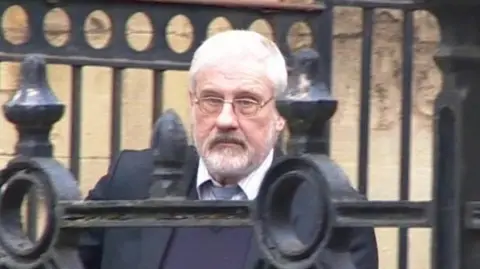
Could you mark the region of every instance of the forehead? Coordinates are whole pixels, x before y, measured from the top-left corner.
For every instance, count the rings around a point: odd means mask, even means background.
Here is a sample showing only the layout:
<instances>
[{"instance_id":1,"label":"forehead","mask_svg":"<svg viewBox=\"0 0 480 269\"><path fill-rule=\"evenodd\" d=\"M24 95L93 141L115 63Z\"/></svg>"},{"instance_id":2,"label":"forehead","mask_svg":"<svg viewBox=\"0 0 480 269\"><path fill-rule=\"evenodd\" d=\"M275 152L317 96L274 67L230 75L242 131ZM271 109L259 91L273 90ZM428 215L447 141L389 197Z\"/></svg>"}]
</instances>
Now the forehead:
<instances>
[{"instance_id":1,"label":"forehead","mask_svg":"<svg viewBox=\"0 0 480 269\"><path fill-rule=\"evenodd\" d=\"M196 74L195 81L195 90L199 93L203 91L213 91L225 94L233 94L241 92L251 92L260 95L268 95L273 93L273 84L266 75L264 69L250 65L250 67L235 65L223 65L225 66L213 67L206 67L202 69Z\"/></svg>"}]
</instances>

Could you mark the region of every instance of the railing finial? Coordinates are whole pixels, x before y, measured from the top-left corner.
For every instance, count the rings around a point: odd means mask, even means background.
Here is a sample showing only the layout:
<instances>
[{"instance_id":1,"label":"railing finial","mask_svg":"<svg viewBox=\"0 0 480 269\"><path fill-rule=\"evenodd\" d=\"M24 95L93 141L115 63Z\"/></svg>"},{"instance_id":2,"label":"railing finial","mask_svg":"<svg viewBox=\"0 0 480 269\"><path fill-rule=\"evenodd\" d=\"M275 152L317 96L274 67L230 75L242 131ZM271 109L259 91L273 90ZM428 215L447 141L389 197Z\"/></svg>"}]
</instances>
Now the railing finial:
<instances>
[{"instance_id":1,"label":"railing finial","mask_svg":"<svg viewBox=\"0 0 480 269\"><path fill-rule=\"evenodd\" d=\"M46 76L46 63L43 55L31 54L26 56L21 65L20 84L19 88L12 98L3 106L4 114L8 121L16 125L19 138L15 148L16 154L27 156L51 157L53 152L53 147L49 137L52 128L55 123L60 120L64 112L64 106L56 97L48 84Z\"/></svg>"},{"instance_id":2,"label":"railing finial","mask_svg":"<svg viewBox=\"0 0 480 269\"><path fill-rule=\"evenodd\" d=\"M186 157L188 145L187 135L180 118L173 109L169 109L163 113L157 121L154 127L151 145L154 161L153 182L150 188L150 197L155 198L168 197L181 197L185 195L186 189L185 182L182 181L183 177L183 167Z\"/></svg>"},{"instance_id":3,"label":"railing finial","mask_svg":"<svg viewBox=\"0 0 480 269\"><path fill-rule=\"evenodd\" d=\"M280 113L287 122L290 134L290 138L287 143L287 152L291 154L312 153L326 153L328 146L324 133L326 123L332 117L336 110L337 106L337 101L333 99L324 81L327 75L320 56L314 49L303 49L296 52L293 56L288 82L288 89L277 97L277 107Z\"/></svg>"}]
</instances>

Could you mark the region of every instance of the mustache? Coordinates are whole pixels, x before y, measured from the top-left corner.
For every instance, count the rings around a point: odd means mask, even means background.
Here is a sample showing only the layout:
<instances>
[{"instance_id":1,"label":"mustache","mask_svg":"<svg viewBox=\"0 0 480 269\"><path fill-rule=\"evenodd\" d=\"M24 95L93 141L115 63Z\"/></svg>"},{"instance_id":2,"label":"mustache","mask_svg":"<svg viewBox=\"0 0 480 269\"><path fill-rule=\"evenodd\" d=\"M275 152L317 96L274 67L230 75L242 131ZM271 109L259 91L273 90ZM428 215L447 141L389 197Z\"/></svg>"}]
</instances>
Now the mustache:
<instances>
[{"instance_id":1,"label":"mustache","mask_svg":"<svg viewBox=\"0 0 480 269\"><path fill-rule=\"evenodd\" d=\"M222 143L226 143L237 144L245 148L246 146L246 144L244 140L233 135L229 134L219 134L212 139L209 144L210 144L210 148L211 148L218 144Z\"/></svg>"}]
</instances>

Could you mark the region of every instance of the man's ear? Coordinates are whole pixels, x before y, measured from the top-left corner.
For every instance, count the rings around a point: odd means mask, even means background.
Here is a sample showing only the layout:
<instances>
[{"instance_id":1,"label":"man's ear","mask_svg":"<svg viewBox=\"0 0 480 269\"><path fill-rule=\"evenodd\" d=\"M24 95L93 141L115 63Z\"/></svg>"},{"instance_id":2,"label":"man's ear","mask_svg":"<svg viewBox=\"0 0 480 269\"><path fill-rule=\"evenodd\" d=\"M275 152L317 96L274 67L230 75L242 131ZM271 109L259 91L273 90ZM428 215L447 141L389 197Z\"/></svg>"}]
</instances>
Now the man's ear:
<instances>
[{"instance_id":1,"label":"man's ear","mask_svg":"<svg viewBox=\"0 0 480 269\"><path fill-rule=\"evenodd\" d=\"M275 128L277 132L280 132L284 130L286 122L284 118L277 114L277 120L276 118Z\"/></svg>"}]
</instances>

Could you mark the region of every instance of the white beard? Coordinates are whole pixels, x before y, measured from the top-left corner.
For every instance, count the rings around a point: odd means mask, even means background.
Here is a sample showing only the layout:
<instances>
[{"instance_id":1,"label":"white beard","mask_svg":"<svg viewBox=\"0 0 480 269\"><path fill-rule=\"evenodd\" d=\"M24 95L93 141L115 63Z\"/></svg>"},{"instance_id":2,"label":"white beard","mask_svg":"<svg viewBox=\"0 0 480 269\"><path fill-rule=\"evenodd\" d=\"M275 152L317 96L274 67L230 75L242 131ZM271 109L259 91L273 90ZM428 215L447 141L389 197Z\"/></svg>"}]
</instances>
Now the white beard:
<instances>
[{"instance_id":1,"label":"white beard","mask_svg":"<svg viewBox=\"0 0 480 269\"><path fill-rule=\"evenodd\" d=\"M203 158L206 166L210 173L220 175L223 177L234 177L239 176L250 173L251 168L252 164L251 162L253 155L250 151L245 149L229 148L223 148L219 149L213 149L208 152Z\"/></svg>"},{"instance_id":2,"label":"white beard","mask_svg":"<svg viewBox=\"0 0 480 269\"><path fill-rule=\"evenodd\" d=\"M258 161L254 161L256 153L254 149L248 148L228 147L216 148L208 150L205 146L205 143L200 145L194 137L194 144L196 147L210 174L214 174L219 176L228 178L231 177L241 177L249 174L259 167L268 153L273 147L277 137L275 127L275 123L272 122L266 142L265 149L269 149L261 155L265 155ZM193 133L195 133L195 125L192 126Z\"/></svg>"}]
</instances>

